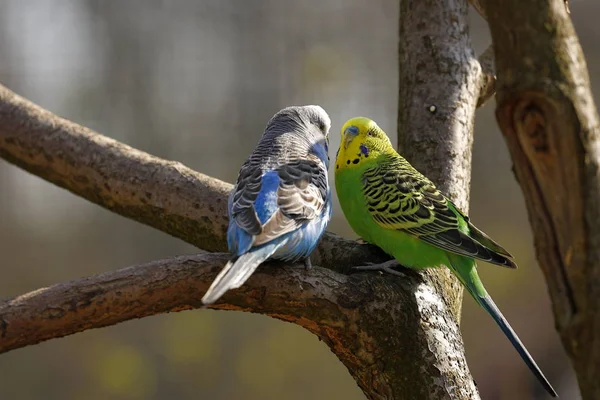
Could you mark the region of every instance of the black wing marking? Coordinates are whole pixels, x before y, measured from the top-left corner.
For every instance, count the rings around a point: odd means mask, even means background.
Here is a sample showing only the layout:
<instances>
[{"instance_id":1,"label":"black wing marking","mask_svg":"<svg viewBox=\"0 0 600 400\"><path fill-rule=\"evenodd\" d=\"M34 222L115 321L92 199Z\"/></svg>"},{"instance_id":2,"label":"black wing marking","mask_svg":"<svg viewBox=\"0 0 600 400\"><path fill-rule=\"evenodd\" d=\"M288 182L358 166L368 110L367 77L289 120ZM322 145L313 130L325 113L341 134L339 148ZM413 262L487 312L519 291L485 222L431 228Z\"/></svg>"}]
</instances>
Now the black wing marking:
<instances>
[{"instance_id":1,"label":"black wing marking","mask_svg":"<svg viewBox=\"0 0 600 400\"><path fill-rule=\"evenodd\" d=\"M294 230L307 223L321 216L327 200L327 172L322 162L309 156L309 159L301 159L292 161L277 168L280 184L277 192L278 200L278 208L262 227L261 233L255 237L254 245L259 245L265 243Z\"/></svg>"},{"instance_id":2,"label":"black wing marking","mask_svg":"<svg viewBox=\"0 0 600 400\"><path fill-rule=\"evenodd\" d=\"M402 230L415 236L428 243L450 252L478 259L505 267L516 268L515 263L509 259L509 253L470 223L465 215L437 189L431 181L416 170L405 160L398 156L389 159L366 171L363 176L363 190L369 211L376 222L384 228ZM471 234L462 233L460 223L467 224Z\"/></svg>"},{"instance_id":3,"label":"black wing marking","mask_svg":"<svg viewBox=\"0 0 600 400\"><path fill-rule=\"evenodd\" d=\"M232 202L232 217L235 221L237 225L249 234L254 235L258 235L262 231L262 227L254 206L255 201L261 188L262 172L260 168L252 167L247 161L240 170L234 192Z\"/></svg>"}]
</instances>

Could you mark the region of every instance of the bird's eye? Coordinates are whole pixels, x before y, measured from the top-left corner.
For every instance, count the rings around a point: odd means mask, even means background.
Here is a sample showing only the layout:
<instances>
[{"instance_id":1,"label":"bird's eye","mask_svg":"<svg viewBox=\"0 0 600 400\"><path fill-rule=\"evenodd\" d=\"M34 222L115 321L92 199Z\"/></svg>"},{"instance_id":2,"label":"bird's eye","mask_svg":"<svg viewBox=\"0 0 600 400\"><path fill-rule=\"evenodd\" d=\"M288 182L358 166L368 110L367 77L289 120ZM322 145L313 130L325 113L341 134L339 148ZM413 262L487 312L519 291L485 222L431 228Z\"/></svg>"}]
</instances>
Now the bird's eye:
<instances>
[{"instance_id":1,"label":"bird's eye","mask_svg":"<svg viewBox=\"0 0 600 400\"><path fill-rule=\"evenodd\" d=\"M313 122L316 127L317 125L317 127L321 132L325 133L326 131L326 126L325 122L319 119L317 119L317 120Z\"/></svg>"}]
</instances>

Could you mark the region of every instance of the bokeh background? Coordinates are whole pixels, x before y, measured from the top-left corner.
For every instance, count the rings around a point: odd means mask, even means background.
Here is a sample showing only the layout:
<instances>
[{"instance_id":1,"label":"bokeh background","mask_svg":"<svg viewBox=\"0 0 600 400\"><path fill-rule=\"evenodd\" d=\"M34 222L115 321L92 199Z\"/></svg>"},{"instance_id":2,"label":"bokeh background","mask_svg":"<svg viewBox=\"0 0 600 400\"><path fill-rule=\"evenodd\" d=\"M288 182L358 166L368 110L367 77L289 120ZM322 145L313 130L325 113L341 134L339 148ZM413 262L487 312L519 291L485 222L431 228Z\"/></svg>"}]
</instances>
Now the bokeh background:
<instances>
[{"instance_id":1,"label":"bokeh background","mask_svg":"<svg viewBox=\"0 0 600 400\"><path fill-rule=\"evenodd\" d=\"M319 103L332 117L331 158L339 146L339 127L349 116L370 115L390 134L396 131L397 85L398 0L176 0L0 0L0 82L53 112L160 157L177 160L194 169L230 182L234 181L239 167L253 148L272 113L287 105ZM0 398L4 400L49 399L360 399L365 398L343 366L321 341L299 327L262 316L234 312L189 311L137 320L36 345L0 356ZM196 250L181 241L111 213L0 160L0 298L6 298L58 282ZM491 294L564 399L579 399L574 375L556 334L544 280L534 258L532 238L521 192L512 173L509 155L494 119L494 101L477 112L471 203L471 220L515 254L521 268L514 272L482 264L480 271ZM530 399L546 398L513 349L488 316L466 297L462 325L469 364L484 399ZM596 0L572 0L572 17L585 52L597 100L600 68L600 3ZM471 29L475 50L482 52L491 41L486 24L471 10ZM335 214L329 230L354 238L335 201Z\"/></svg>"}]
</instances>

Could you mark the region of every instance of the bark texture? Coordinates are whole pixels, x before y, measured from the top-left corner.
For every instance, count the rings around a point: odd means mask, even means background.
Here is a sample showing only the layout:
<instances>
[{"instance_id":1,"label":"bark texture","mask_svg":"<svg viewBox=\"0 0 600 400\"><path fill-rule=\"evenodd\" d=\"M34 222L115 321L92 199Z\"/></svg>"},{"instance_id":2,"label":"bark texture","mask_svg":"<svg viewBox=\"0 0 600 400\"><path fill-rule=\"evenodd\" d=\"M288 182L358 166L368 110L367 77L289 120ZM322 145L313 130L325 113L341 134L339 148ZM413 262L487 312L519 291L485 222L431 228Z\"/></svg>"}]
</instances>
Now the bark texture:
<instances>
[{"instance_id":1,"label":"bark texture","mask_svg":"<svg viewBox=\"0 0 600 400\"><path fill-rule=\"evenodd\" d=\"M466 0L437 0L430 2L415 0L401 1L400 17L399 78L400 83L398 122L399 150L415 168L427 176L466 213L468 209L474 118L480 87L482 72L471 45L467 17L468 4ZM458 280L446 269L427 272L436 275L437 289L441 292L459 320L463 289Z\"/></svg>"},{"instance_id":2,"label":"bark texture","mask_svg":"<svg viewBox=\"0 0 600 400\"><path fill-rule=\"evenodd\" d=\"M431 282L416 273L407 272L405 277L400 279L374 274L343 275L327 269L316 267L308 274L301 268L272 263L255 274L242 288L227 293L214 309L256 312L300 325L321 338L348 368L369 399L406 398L431 398L427 392L433 387L438 387L438 397L468 398L462 387L452 385L450 380L436 381L436 377L423 371L436 365L444 372L461 370L469 380L459 329L451 313L437 293L431 289ZM200 299L227 259L227 254L205 253L199 255L180 257L122 269L45 288L0 303L0 353L50 339L160 313L179 311L202 307Z\"/></svg>"},{"instance_id":3,"label":"bark texture","mask_svg":"<svg viewBox=\"0 0 600 400\"><path fill-rule=\"evenodd\" d=\"M496 115L512 156L515 174L525 195L529 216L533 229L538 260L545 276L552 301L557 328L575 369L584 400L600 398L600 341L597 336L600 331L600 181L599 174L600 152L600 123L590 88L588 73L583 54L563 0L536 0L526 3L514 0L484 0L484 4L494 42L496 66L498 73Z\"/></svg>"}]
</instances>

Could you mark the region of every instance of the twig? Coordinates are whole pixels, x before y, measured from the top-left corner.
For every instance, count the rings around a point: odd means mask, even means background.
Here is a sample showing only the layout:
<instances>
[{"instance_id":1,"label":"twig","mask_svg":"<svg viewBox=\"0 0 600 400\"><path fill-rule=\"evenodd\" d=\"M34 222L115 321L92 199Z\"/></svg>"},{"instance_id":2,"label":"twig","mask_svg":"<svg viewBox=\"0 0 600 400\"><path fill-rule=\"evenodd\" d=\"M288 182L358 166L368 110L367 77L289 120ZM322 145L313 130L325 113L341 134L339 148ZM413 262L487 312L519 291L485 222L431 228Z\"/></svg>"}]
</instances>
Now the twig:
<instances>
[{"instance_id":1,"label":"twig","mask_svg":"<svg viewBox=\"0 0 600 400\"><path fill-rule=\"evenodd\" d=\"M478 108L482 106L495 94L496 88L496 78L494 60L494 50L491 44L480 56L478 59L481 66L480 91L477 106Z\"/></svg>"}]
</instances>

